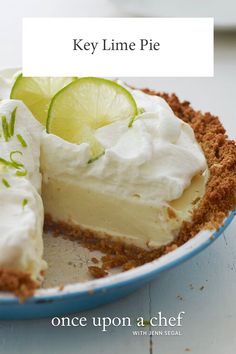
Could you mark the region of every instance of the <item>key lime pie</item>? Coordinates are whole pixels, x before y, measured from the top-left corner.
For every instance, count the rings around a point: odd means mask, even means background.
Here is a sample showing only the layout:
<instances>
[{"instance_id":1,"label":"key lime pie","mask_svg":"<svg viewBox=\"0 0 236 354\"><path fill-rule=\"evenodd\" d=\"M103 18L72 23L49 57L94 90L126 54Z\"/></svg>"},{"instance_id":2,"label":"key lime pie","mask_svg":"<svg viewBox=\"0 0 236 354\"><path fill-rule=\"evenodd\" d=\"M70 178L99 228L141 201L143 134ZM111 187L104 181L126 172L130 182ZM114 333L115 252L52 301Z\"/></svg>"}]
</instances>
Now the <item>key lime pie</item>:
<instances>
[{"instance_id":1,"label":"key lime pie","mask_svg":"<svg viewBox=\"0 0 236 354\"><path fill-rule=\"evenodd\" d=\"M47 265L43 258L43 228L79 241L91 250L99 250L105 253L102 267L92 266L88 269L96 277L105 276L109 268L119 266L126 270L152 260L176 248L198 233L201 229L218 227L235 203L236 178L235 174L236 150L234 142L227 140L224 130L217 117L194 111L187 102L181 103L176 96L145 90L137 90L126 86L122 83L98 78L27 78L19 75L13 81L5 75L0 80L0 213L0 289L12 291L22 297L30 296L42 281Z\"/></svg>"}]
</instances>

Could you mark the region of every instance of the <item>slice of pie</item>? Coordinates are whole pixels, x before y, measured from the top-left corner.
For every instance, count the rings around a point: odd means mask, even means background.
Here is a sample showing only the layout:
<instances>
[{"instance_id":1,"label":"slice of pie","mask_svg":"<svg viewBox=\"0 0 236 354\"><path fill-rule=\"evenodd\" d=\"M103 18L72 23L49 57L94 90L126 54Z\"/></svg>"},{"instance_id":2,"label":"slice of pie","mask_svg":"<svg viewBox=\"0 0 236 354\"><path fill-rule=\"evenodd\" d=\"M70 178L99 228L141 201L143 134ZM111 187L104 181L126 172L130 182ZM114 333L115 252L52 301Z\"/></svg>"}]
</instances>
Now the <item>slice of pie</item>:
<instances>
[{"instance_id":1,"label":"slice of pie","mask_svg":"<svg viewBox=\"0 0 236 354\"><path fill-rule=\"evenodd\" d=\"M71 239L78 239L85 246L92 250L99 250L107 254L103 259L103 268L90 267L90 271L95 277L104 276L109 268L119 266L126 270L157 258L181 245L201 230L218 227L236 203L236 147L234 142L227 139L224 129L217 118L208 113L204 114L193 110L187 102L181 103L175 95L169 95L147 90L138 90L125 88L137 105L138 113L133 117L115 115L108 97L99 96L112 111L113 121L109 121L109 109L101 114L101 108L97 108L103 120L98 120L96 114L96 126L91 115L91 107L84 107L84 101L77 102L87 113L85 121L90 120L89 126L77 122L78 130L83 130L83 140L74 127L74 137L80 139L78 143L69 139L62 134L53 134L50 129L46 130L33 116L21 101L5 99L0 102L0 200L0 234L0 289L14 291L17 295L26 296L31 295L35 288L39 286L46 268L46 263L43 259L43 246L42 242L43 218L45 213L44 229L66 235ZM64 114L63 118L68 126L73 123L68 115ZM71 83L69 90L78 90L77 83ZM100 152L95 157L94 152L99 146ZM70 99L70 109L76 104ZM68 103L64 99L63 110ZM52 115L52 103L49 109ZM106 118L106 124L101 123Z\"/></svg>"},{"instance_id":2,"label":"slice of pie","mask_svg":"<svg viewBox=\"0 0 236 354\"><path fill-rule=\"evenodd\" d=\"M1 133L0 142L0 233L0 289L14 291L17 293L25 295L31 294L38 284L42 279L42 273L46 268L46 262L42 260L43 250L42 233L44 216L43 205L40 195L41 191L41 175L39 171L40 159L40 138L43 128L34 118L25 105L21 101L6 100L0 101L0 129Z\"/></svg>"}]
</instances>

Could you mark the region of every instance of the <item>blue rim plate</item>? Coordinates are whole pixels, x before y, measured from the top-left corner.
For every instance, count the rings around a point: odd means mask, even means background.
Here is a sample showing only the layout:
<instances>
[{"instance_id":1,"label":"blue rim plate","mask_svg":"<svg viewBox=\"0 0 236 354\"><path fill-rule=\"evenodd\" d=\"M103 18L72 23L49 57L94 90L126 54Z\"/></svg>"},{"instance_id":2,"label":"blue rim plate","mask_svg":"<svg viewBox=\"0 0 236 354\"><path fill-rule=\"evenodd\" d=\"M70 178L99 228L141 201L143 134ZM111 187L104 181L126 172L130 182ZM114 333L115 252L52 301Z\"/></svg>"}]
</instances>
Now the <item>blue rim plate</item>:
<instances>
[{"instance_id":1,"label":"blue rim plate","mask_svg":"<svg viewBox=\"0 0 236 354\"><path fill-rule=\"evenodd\" d=\"M159 275L160 273L173 268L191 258L206 248L219 237L231 222L236 214L236 211L232 211L219 229L214 231L204 230L199 233L193 238L180 247L156 260L134 269L104 278L85 282L86 283L78 283L67 285L62 290L57 287L48 289L40 289L36 291L35 296L27 300L24 304L20 304L17 298L8 293L1 293L0 298L0 319L25 319L43 317L57 316L93 308L99 305L107 303L124 296L132 292L141 286Z\"/></svg>"}]
</instances>

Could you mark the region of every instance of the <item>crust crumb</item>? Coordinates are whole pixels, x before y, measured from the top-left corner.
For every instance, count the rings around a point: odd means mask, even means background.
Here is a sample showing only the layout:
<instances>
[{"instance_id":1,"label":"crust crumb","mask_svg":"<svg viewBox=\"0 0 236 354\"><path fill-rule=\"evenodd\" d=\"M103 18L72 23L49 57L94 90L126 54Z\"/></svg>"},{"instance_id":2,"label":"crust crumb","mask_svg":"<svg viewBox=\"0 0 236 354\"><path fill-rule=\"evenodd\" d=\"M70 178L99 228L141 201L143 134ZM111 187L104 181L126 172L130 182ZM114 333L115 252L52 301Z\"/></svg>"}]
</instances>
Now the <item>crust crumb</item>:
<instances>
[{"instance_id":1,"label":"crust crumb","mask_svg":"<svg viewBox=\"0 0 236 354\"><path fill-rule=\"evenodd\" d=\"M102 257L102 264L103 269L109 269L122 266L126 263L127 263L128 259L127 256L123 255L116 254L118 255L107 255Z\"/></svg>"},{"instance_id":2,"label":"crust crumb","mask_svg":"<svg viewBox=\"0 0 236 354\"><path fill-rule=\"evenodd\" d=\"M99 261L96 257L92 257L91 260L94 264L98 264L99 262Z\"/></svg>"},{"instance_id":3,"label":"crust crumb","mask_svg":"<svg viewBox=\"0 0 236 354\"><path fill-rule=\"evenodd\" d=\"M168 207L167 210L168 215L170 219L176 218L176 214L172 208Z\"/></svg>"},{"instance_id":4,"label":"crust crumb","mask_svg":"<svg viewBox=\"0 0 236 354\"><path fill-rule=\"evenodd\" d=\"M104 277L108 275L108 272L107 272L103 269L99 267L95 266L89 266L88 269L91 275L95 278L100 278Z\"/></svg>"}]
</instances>

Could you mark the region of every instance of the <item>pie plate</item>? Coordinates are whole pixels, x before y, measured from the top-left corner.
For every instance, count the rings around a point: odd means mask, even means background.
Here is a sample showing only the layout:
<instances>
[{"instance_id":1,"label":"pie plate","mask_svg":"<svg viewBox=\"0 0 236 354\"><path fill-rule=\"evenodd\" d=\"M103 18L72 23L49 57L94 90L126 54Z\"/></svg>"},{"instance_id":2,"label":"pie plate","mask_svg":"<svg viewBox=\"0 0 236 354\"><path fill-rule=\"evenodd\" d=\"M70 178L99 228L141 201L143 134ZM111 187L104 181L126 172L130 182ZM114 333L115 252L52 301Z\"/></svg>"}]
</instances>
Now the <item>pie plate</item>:
<instances>
[{"instance_id":1,"label":"pie plate","mask_svg":"<svg viewBox=\"0 0 236 354\"><path fill-rule=\"evenodd\" d=\"M213 232L206 230L200 232L193 238L177 249L149 263L131 270L114 274L104 278L65 285L64 287L52 287L37 290L34 296L22 304L16 297L8 293L0 292L0 319L30 319L35 318L59 316L93 308L113 301L131 293L145 284L161 275L161 273L175 267L196 255L214 242L223 232L231 222L236 214L235 210L228 215L221 227Z\"/></svg>"}]
</instances>

